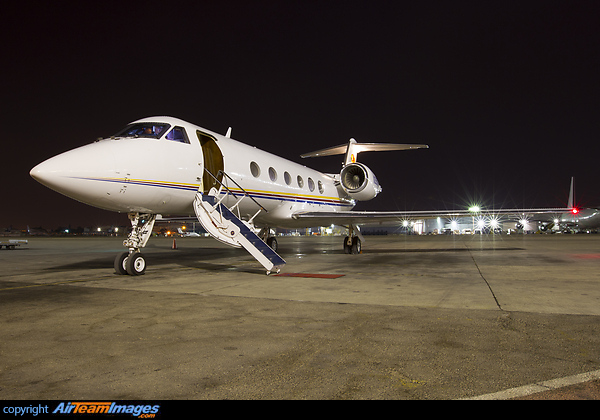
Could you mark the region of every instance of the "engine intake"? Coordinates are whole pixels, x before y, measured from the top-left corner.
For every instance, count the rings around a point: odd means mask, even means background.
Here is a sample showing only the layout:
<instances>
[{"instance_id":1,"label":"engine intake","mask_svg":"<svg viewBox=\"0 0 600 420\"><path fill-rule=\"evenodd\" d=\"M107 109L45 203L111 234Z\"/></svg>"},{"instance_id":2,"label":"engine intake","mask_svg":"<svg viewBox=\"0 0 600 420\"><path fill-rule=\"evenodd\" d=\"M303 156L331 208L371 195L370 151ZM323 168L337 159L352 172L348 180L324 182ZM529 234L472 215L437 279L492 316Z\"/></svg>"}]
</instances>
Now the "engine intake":
<instances>
[{"instance_id":1,"label":"engine intake","mask_svg":"<svg viewBox=\"0 0 600 420\"><path fill-rule=\"evenodd\" d=\"M343 189L350 197L358 201L365 201L373 199L382 189L377 180L373 172L365 165L358 163L352 163L344 166L340 174L340 181Z\"/></svg>"}]
</instances>

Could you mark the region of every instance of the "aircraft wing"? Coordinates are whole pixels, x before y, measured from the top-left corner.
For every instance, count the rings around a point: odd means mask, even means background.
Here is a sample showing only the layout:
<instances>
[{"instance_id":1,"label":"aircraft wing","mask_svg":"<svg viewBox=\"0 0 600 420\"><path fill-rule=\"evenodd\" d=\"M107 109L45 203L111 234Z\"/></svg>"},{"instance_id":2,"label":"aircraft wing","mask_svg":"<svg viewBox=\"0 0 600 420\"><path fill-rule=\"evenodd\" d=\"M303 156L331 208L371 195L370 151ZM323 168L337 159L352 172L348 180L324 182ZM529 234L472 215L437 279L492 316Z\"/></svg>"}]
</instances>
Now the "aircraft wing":
<instances>
[{"instance_id":1,"label":"aircraft wing","mask_svg":"<svg viewBox=\"0 0 600 420\"><path fill-rule=\"evenodd\" d=\"M445 211L358 211L332 212L298 212L292 215L293 219L305 221L316 226L323 225L358 225L385 222L401 222L405 220L411 220L430 219L439 217L448 219L471 216L476 217L501 217L505 219L509 219L520 220L524 218L530 218L536 215L553 215L570 211L572 209L566 208L541 208L537 209L501 209L489 210L485 209L477 212L467 210Z\"/></svg>"}]
</instances>

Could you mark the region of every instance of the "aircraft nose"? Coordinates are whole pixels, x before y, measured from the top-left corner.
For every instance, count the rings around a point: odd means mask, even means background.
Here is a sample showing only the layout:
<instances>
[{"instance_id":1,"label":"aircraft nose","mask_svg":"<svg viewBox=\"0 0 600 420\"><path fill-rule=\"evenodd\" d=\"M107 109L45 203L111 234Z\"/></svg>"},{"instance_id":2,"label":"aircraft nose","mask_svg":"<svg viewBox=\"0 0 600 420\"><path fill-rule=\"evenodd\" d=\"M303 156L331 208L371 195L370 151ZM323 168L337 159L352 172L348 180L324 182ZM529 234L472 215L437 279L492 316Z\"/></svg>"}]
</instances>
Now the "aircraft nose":
<instances>
[{"instance_id":1,"label":"aircraft nose","mask_svg":"<svg viewBox=\"0 0 600 420\"><path fill-rule=\"evenodd\" d=\"M85 181L102 177L114 176L115 160L110 145L99 142L77 148L55 156L39 164L30 170L30 174L34 179L47 187L72 198L84 201L84 197L89 194L90 183Z\"/></svg>"},{"instance_id":2,"label":"aircraft nose","mask_svg":"<svg viewBox=\"0 0 600 420\"><path fill-rule=\"evenodd\" d=\"M30 172L30 176L40 183L49 187L56 184L57 172L60 168L56 163L56 157L47 160L39 164L32 168Z\"/></svg>"}]
</instances>

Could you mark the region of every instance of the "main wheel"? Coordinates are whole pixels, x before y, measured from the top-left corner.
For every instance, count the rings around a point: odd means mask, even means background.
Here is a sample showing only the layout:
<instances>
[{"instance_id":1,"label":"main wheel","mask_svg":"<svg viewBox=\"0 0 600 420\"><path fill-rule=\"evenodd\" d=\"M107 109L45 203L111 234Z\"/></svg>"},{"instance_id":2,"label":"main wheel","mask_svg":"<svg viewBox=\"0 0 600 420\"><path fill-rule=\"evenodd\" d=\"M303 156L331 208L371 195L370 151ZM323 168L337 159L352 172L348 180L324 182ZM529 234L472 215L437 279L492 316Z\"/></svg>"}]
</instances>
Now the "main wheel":
<instances>
[{"instance_id":1,"label":"main wheel","mask_svg":"<svg viewBox=\"0 0 600 420\"><path fill-rule=\"evenodd\" d=\"M278 243L275 237L269 237L266 242L269 247L274 251L277 252L278 247Z\"/></svg>"},{"instance_id":2,"label":"main wheel","mask_svg":"<svg viewBox=\"0 0 600 420\"><path fill-rule=\"evenodd\" d=\"M348 245L348 237L347 235L344 239L343 248L345 254L351 254L351 250L352 246L350 245Z\"/></svg>"},{"instance_id":3,"label":"main wheel","mask_svg":"<svg viewBox=\"0 0 600 420\"><path fill-rule=\"evenodd\" d=\"M352 240L351 253L354 254L360 254L362 250L361 241L358 237L354 237Z\"/></svg>"},{"instance_id":4,"label":"main wheel","mask_svg":"<svg viewBox=\"0 0 600 420\"><path fill-rule=\"evenodd\" d=\"M127 259L126 264L126 270L129 275L144 275L146 268L146 262L144 256L138 252L133 252Z\"/></svg>"},{"instance_id":5,"label":"main wheel","mask_svg":"<svg viewBox=\"0 0 600 420\"><path fill-rule=\"evenodd\" d=\"M127 251L122 253L118 254L114 261L114 267L116 274L123 275L129 274L127 272L126 264L129 254Z\"/></svg>"}]
</instances>

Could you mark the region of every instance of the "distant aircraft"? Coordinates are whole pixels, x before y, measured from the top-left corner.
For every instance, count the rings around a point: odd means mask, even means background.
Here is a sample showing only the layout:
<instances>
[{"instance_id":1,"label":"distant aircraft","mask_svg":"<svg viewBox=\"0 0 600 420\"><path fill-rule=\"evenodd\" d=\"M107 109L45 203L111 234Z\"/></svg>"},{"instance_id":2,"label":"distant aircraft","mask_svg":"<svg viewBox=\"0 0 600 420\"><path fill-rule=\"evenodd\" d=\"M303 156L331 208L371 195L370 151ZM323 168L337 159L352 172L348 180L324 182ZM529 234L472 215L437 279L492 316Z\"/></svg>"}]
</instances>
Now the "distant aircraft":
<instances>
[{"instance_id":1,"label":"distant aircraft","mask_svg":"<svg viewBox=\"0 0 600 420\"><path fill-rule=\"evenodd\" d=\"M337 225L347 227L348 234L343 241L343 250L349 254L361 253L361 235L358 225L373 222L473 215L473 211L403 211L381 212L351 211L357 201L371 200L383 190L371 169L356 160L361 152L421 149L429 146L420 144L357 143L353 138L346 144L304 154L302 158L344 154L341 172L334 174L323 173L231 139L231 127L224 136L173 117L151 117L134 121L115 135L58 155L39 164L30 171L31 176L44 185L71 198L96 207L128 214L133 229L123 244L129 249L116 257L114 267L118 274L140 275L146 271L146 261L140 251L147 243L156 220L164 215L196 217L208 233L219 241L235 247L245 247L269 272L279 272L286 262L276 253L277 242L270 229L275 227L292 228ZM494 215L535 213L540 214L556 213L567 209L528 209L490 210ZM255 228L263 228L257 235Z\"/></svg>"},{"instance_id":2,"label":"distant aircraft","mask_svg":"<svg viewBox=\"0 0 600 420\"><path fill-rule=\"evenodd\" d=\"M542 231L550 231L553 227L557 226L559 230L568 232L572 231L579 232L585 232L591 230L595 230L600 228L600 209L596 208L578 208L575 203L574 190L574 179L572 176L571 180L569 196L567 206L569 210L560 214L552 221L542 225Z\"/></svg>"},{"instance_id":3,"label":"distant aircraft","mask_svg":"<svg viewBox=\"0 0 600 420\"><path fill-rule=\"evenodd\" d=\"M201 235L195 232L186 232L181 229L181 228L177 228L178 232L182 237L200 237Z\"/></svg>"}]
</instances>

